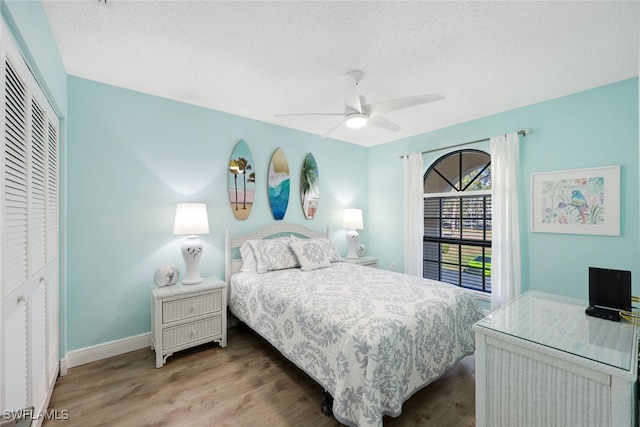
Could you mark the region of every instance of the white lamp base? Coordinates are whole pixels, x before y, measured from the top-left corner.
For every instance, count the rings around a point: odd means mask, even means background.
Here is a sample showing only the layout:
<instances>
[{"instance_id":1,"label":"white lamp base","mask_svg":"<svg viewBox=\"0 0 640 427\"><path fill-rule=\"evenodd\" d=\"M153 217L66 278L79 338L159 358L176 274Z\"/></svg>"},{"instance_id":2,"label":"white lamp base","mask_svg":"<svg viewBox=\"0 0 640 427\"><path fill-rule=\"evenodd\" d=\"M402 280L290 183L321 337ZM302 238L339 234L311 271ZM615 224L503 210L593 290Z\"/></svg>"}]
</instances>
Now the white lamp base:
<instances>
[{"instance_id":1,"label":"white lamp base","mask_svg":"<svg viewBox=\"0 0 640 427\"><path fill-rule=\"evenodd\" d=\"M348 249L348 253L346 257L347 258L358 258L357 249L357 244L359 235L357 231L355 230L349 230L346 235L347 237Z\"/></svg>"},{"instance_id":2,"label":"white lamp base","mask_svg":"<svg viewBox=\"0 0 640 427\"><path fill-rule=\"evenodd\" d=\"M202 243L196 235L190 235L184 243L183 243L181 248L183 257L185 262L186 272L181 284L187 285L201 283L203 280L199 274L199 264L203 249Z\"/></svg>"}]
</instances>

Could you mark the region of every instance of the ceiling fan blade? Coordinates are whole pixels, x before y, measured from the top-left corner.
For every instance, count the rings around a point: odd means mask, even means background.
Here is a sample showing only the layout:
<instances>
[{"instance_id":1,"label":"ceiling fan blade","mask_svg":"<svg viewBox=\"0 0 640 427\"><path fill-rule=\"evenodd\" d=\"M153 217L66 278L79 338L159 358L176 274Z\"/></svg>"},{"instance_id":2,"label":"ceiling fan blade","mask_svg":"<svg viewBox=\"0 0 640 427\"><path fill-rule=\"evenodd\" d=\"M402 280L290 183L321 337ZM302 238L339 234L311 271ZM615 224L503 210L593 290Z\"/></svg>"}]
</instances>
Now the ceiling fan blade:
<instances>
[{"instance_id":1,"label":"ceiling fan blade","mask_svg":"<svg viewBox=\"0 0 640 427\"><path fill-rule=\"evenodd\" d=\"M275 117L297 116L343 116L344 118L344 112L340 112L342 113L301 113L281 114L276 114Z\"/></svg>"},{"instance_id":2,"label":"ceiling fan blade","mask_svg":"<svg viewBox=\"0 0 640 427\"><path fill-rule=\"evenodd\" d=\"M394 132L396 132L402 129L400 126L393 122L386 119L381 116L376 116L368 118L367 124Z\"/></svg>"},{"instance_id":3,"label":"ceiling fan blade","mask_svg":"<svg viewBox=\"0 0 640 427\"><path fill-rule=\"evenodd\" d=\"M406 108L424 104L435 101L445 99L445 95L443 91L434 93L405 98L366 105L364 106L364 110L368 113L369 117L375 117L390 112Z\"/></svg>"},{"instance_id":4,"label":"ceiling fan blade","mask_svg":"<svg viewBox=\"0 0 640 427\"><path fill-rule=\"evenodd\" d=\"M337 125L330 129L321 136L321 138L325 138L327 137L341 127L342 127L345 121L346 120L341 120Z\"/></svg>"},{"instance_id":5,"label":"ceiling fan blade","mask_svg":"<svg viewBox=\"0 0 640 427\"><path fill-rule=\"evenodd\" d=\"M360 113L362 113L362 107L359 96L357 86L359 82L356 79L353 75L348 74L341 76L345 97L345 111L350 112L350 110Z\"/></svg>"}]
</instances>

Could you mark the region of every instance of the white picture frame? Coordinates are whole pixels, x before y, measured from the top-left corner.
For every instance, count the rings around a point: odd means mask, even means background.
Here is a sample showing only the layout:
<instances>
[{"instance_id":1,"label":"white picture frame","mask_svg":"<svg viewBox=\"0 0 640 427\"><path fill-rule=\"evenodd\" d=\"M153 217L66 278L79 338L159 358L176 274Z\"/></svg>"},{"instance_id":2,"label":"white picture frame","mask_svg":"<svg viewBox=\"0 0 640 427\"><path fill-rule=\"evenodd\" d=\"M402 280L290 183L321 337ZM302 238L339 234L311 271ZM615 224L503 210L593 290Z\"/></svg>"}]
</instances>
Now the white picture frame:
<instances>
[{"instance_id":1,"label":"white picture frame","mask_svg":"<svg viewBox=\"0 0 640 427\"><path fill-rule=\"evenodd\" d=\"M535 173L531 174L531 217L530 228L532 232L582 234L619 236L620 232L620 165L602 167Z\"/></svg>"}]
</instances>

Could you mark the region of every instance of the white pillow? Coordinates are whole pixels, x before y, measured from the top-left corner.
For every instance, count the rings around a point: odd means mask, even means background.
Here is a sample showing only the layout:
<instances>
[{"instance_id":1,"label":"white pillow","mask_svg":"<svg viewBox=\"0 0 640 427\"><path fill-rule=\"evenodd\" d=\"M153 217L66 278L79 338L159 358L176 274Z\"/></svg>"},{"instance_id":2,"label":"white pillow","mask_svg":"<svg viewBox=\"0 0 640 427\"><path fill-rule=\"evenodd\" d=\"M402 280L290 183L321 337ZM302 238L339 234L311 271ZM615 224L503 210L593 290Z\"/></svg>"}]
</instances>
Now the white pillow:
<instances>
[{"instance_id":1,"label":"white pillow","mask_svg":"<svg viewBox=\"0 0 640 427\"><path fill-rule=\"evenodd\" d=\"M301 269L307 271L322 268L331 267L331 264L328 252L327 252L324 244L316 239L310 239L306 240L297 240L290 242L290 246L300 263Z\"/></svg>"},{"instance_id":2,"label":"white pillow","mask_svg":"<svg viewBox=\"0 0 640 427\"><path fill-rule=\"evenodd\" d=\"M263 273L269 271L301 267L289 244L293 240L289 237L279 238L250 241L250 245L253 249L257 264L257 273Z\"/></svg>"},{"instance_id":3,"label":"white pillow","mask_svg":"<svg viewBox=\"0 0 640 427\"><path fill-rule=\"evenodd\" d=\"M255 272L257 269L257 263L255 255L250 243L252 241L245 241L240 248L240 252L243 262L241 270L243 272Z\"/></svg>"}]
</instances>

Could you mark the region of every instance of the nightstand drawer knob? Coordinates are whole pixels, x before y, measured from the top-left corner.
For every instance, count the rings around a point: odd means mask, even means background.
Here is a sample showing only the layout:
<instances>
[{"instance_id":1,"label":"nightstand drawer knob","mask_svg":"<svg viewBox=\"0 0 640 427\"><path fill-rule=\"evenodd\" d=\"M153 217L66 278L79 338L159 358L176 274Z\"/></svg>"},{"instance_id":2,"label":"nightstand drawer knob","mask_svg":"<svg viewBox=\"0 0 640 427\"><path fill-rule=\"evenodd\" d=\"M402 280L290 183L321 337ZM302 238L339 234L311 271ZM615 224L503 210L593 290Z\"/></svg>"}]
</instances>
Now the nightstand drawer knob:
<instances>
[{"instance_id":1,"label":"nightstand drawer knob","mask_svg":"<svg viewBox=\"0 0 640 427\"><path fill-rule=\"evenodd\" d=\"M196 306L194 303L191 307L191 310L192 312L196 310Z\"/></svg>"},{"instance_id":2,"label":"nightstand drawer knob","mask_svg":"<svg viewBox=\"0 0 640 427\"><path fill-rule=\"evenodd\" d=\"M195 329L191 331L191 336L192 338L196 336L196 331Z\"/></svg>"}]
</instances>

